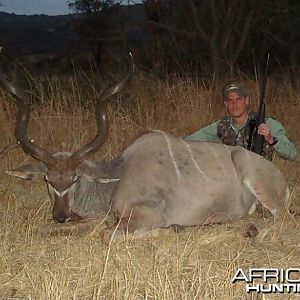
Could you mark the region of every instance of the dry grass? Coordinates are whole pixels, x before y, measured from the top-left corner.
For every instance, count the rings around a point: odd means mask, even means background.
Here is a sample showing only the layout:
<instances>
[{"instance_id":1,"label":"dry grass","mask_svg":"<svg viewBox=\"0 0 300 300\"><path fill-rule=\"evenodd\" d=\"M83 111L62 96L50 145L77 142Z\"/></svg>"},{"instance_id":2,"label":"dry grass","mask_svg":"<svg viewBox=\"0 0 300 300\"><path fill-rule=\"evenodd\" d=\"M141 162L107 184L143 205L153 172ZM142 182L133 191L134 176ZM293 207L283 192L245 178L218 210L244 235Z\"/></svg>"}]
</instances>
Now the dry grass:
<instances>
[{"instance_id":1,"label":"dry grass","mask_svg":"<svg viewBox=\"0 0 300 300\"><path fill-rule=\"evenodd\" d=\"M300 253L300 241L299 218L288 214L281 220L263 219L257 215L229 224L190 228L178 234L171 231L164 231L157 237L139 238L128 236L114 240L103 240L100 229L87 236L82 236L75 233L50 235L41 234L38 229L43 225L52 223L50 207L46 189L42 180L30 183L8 177L2 173L0 180L1 191L0 206L0 299L191 299L297 299L292 295L246 295L243 284L231 284L231 279L237 268L262 267L276 267L280 268L299 267ZM161 129L180 136L186 135L222 115L222 104L218 93L209 86L200 81L175 79L171 84L137 74L127 90L110 102L109 111L111 124L109 141L95 157L110 159L120 152L132 139L145 130ZM29 130L30 134L37 142L53 151L64 150L74 150L88 140L95 132L95 122L93 118L93 107L98 94L91 83L84 77L61 80L49 79L48 87L37 80L32 91L40 100L40 104L34 105ZM292 140L299 148L300 91L293 90L288 81L270 82L268 112L284 124ZM0 127L1 145L14 141L13 135L15 108L10 98L1 92ZM300 212L299 161L293 163L276 160L277 164L287 176L291 189L291 205L294 211ZM2 171L16 166L24 160L30 160L19 150L13 150L0 162ZM244 233L250 221L258 224L260 232L255 241L245 238ZM257 92L255 83L249 80L245 84L252 90L253 100Z\"/></svg>"}]
</instances>

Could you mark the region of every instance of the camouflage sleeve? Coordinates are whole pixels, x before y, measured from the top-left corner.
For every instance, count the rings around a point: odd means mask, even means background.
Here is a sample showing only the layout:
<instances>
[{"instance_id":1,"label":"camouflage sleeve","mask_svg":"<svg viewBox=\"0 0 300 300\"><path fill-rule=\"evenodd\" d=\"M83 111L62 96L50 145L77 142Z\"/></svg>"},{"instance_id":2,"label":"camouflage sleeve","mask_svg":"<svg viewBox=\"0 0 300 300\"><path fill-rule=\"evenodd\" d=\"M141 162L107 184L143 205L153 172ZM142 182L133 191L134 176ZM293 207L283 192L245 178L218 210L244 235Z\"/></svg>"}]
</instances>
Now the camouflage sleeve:
<instances>
[{"instance_id":1,"label":"camouflage sleeve","mask_svg":"<svg viewBox=\"0 0 300 300\"><path fill-rule=\"evenodd\" d=\"M277 142L273 147L273 148L277 153L279 156L285 159L290 160L295 160L297 156L297 152L295 147L293 143L289 140L287 136L284 128L281 123L271 118L268 118L266 122L266 123L270 128L272 136L277 138Z\"/></svg>"},{"instance_id":2,"label":"camouflage sleeve","mask_svg":"<svg viewBox=\"0 0 300 300\"><path fill-rule=\"evenodd\" d=\"M196 141L211 142L220 143L221 141L217 134L217 129L219 121L217 121L213 123L203 128L202 128L188 136L184 138L187 141Z\"/></svg>"}]
</instances>

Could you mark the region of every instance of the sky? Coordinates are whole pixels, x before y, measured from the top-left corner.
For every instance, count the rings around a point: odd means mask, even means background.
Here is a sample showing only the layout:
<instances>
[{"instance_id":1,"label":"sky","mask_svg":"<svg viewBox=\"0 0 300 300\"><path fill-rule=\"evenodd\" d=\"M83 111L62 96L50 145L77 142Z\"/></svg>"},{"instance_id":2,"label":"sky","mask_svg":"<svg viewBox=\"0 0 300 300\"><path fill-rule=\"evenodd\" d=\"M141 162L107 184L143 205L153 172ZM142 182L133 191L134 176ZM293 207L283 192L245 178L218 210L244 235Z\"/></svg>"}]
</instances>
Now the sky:
<instances>
[{"instance_id":1,"label":"sky","mask_svg":"<svg viewBox=\"0 0 300 300\"><path fill-rule=\"evenodd\" d=\"M0 11L11 13L28 15L37 14L58 15L71 13L72 12L68 7L66 0L0 0L1 5L0 7Z\"/></svg>"},{"instance_id":2,"label":"sky","mask_svg":"<svg viewBox=\"0 0 300 300\"><path fill-rule=\"evenodd\" d=\"M68 8L67 0L0 0L1 5L0 7L0 11L10 13L14 13L20 15L46 14L47 15L59 15L66 14L74 12ZM124 0L123 3L126 4L129 2ZM132 1L138 3L142 1Z\"/></svg>"}]
</instances>

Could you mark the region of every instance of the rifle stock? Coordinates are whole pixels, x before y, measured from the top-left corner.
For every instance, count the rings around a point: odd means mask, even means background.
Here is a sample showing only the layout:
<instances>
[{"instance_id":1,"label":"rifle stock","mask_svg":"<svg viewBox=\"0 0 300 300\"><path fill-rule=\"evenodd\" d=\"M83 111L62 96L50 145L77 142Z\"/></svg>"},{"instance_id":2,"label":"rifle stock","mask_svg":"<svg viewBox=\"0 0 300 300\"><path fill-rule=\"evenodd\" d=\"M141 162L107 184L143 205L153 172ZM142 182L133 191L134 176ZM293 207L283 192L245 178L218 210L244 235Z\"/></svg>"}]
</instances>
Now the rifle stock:
<instances>
[{"instance_id":1,"label":"rifle stock","mask_svg":"<svg viewBox=\"0 0 300 300\"><path fill-rule=\"evenodd\" d=\"M261 155L263 154L264 138L262 135L258 134L258 126L263 123L265 122L265 105L264 101L261 108L259 111L258 117L256 121L255 120L255 125L253 137L253 142L251 146L251 151Z\"/></svg>"}]
</instances>

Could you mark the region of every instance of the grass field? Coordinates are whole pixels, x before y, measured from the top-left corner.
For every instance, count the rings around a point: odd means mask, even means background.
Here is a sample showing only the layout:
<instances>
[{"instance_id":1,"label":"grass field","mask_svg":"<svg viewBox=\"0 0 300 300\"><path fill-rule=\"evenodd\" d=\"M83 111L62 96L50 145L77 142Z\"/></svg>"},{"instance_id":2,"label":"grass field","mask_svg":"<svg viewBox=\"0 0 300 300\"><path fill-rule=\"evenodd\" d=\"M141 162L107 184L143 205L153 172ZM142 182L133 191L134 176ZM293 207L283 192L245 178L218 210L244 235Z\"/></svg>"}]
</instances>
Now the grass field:
<instances>
[{"instance_id":1,"label":"grass field","mask_svg":"<svg viewBox=\"0 0 300 300\"><path fill-rule=\"evenodd\" d=\"M298 299L297 295L263 294L247 294L243 283L232 284L231 279L238 268L246 269L253 267L292 268L300 267L300 218L296 215L300 212L299 161L287 162L277 158L274 163L282 170L288 180L291 193L291 209L294 214L287 212L282 219L275 221L257 214L233 223L220 225L191 227L180 233L166 230L159 235L145 238L128 235L114 239L114 235L104 239L101 233L104 225L100 219L94 230L85 235L75 232L44 232L39 230L45 226L58 228L51 217L51 205L43 179L32 182L23 181L5 175L4 171L31 159L16 148L1 159L0 196L0 299L181 299ZM173 78L172 82L161 81L138 72L127 88L111 99L108 109L110 122L110 136L104 147L94 157L98 159L112 159L139 134L149 129L160 129L179 136L184 136L220 117L223 113L220 91L222 84L208 83L200 78L187 80ZM90 79L82 73L70 78L35 79L29 93L34 102L28 133L35 141L50 151L73 151L86 142L95 134L94 106L100 90L109 83L98 84L95 78ZM294 90L288 79L269 79L267 98L267 113L284 124L290 138L299 150L300 142L300 90ZM14 127L16 108L12 99L0 90L0 126L1 147L14 141ZM258 91L256 82L246 78L243 83L250 89L253 107L257 105ZM251 222L257 224L260 231L255 240L245 237L246 229Z\"/></svg>"}]
</instances>

